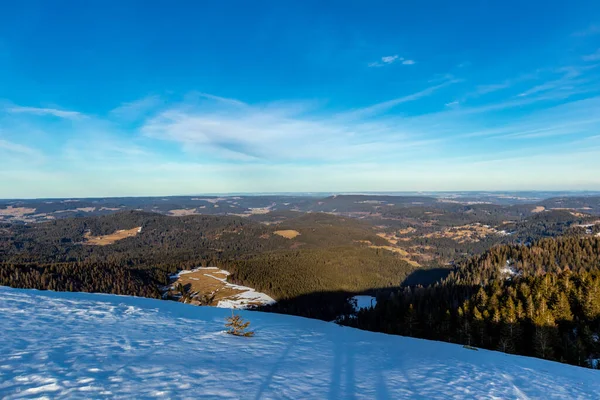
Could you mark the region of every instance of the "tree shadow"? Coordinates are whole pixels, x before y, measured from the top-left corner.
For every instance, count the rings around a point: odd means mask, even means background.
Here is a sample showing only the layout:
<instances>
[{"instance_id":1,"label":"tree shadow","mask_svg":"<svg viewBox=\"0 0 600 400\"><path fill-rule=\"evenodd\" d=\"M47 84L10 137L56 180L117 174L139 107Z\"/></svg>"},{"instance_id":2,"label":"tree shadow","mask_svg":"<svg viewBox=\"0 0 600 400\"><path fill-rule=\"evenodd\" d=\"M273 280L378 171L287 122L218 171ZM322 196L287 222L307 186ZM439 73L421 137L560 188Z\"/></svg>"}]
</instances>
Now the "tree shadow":
<instances>
[{"instance_id":1,"label":"tree shadow","mask_svg":"<svg viewBox=\"0 0 600 400\"><path fill-rule=\"evenodd\" d=\"M450 273L452 269L440 268L434 268L432 269L419 269L412 272L403 282L400 286L374 288L363 291L322 291L309 293L286 299L280 299L276 304L261 306L256 308L257 311L271 312L296 315L315 319L319 319L327 321L333 321L337 319L341 316L348 316L354 314L356 310L349 302L348 299L354 296L361 295L369 295L374 297L393 293L408 287L427 286L440 281Z\"/></svg>"},{"instance_id":2,"label":"tree shadow","mask_svg":"<svg viewBox=\"0 0 600 400\"><path fill-rule=\"evenodd\" d=\"M343 337L338 340L333 340L334 359L331 373L331 377L329 387L328 399L332 399L346 398L351 399L356 397L355 366L355 350Z\"/></svg>"},{"instance_id":3,"label":"tree shadow","mask_svg":"<svg viewBox=\"0 0 600 400\"><path fill-rule=\"evenodd\" d=\"M282 364L288 356L291 350L296 344L300 338L295 338L294 340L290 341L281 355L273 365L269 373L261 384L259 390L254 398L257 400L261 399L261 397L267 390L273 379L273 378Z\"/></svg>"},{"instance_id":4,"label":"tree shadow","mask_svg":"<svg viewBox=\"0 0 600 400\"><path fill-rule=\"evenodd\" d=\"M447 268L430 268L428 269L416 269L403 281L402 286L418 286L416 285L427 286L433 284L442 280L448 276L453 269Z\"/></svg>"}]
</instances>

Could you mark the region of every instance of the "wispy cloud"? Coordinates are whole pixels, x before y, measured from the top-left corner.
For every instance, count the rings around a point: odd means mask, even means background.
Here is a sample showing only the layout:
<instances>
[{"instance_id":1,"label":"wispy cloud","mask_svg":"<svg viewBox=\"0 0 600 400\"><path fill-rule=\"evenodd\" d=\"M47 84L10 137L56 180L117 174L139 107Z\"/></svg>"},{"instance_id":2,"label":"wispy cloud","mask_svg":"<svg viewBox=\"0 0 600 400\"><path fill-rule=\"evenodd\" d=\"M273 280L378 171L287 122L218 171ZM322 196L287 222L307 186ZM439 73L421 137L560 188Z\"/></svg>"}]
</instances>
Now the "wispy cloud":
<instances>
[{"instance_id":1,"label":"wispy cloud","mask_svg":"<svg viewBox=\"0 0 600 400\"><path fill-rule=\"evenodd\" d=\"M381 57L381 59L377 61L369 63L368 66L371 67L382 67L388 65L390 65L396 62L400 62L404 65L411 65L415 64L415 61L413 60L406 59L396 54L397 55L393 55Z\"/></svg>"},{"instance_id":2,"label":"wispy cloud","mask_svg":"<svg viewBox=\"0 0 600 400\"><path fill-rule=\"evenodd\" d=\"M465 101L468 99L474 99L493 93L506 90L528 81L534 81L538 79L541 71L535 71L532 73L519 74L518 76L504 79L498 82L483 84L479 84L475 86L475 89L470 91L463 96L461 100Z\"/></svg>"},{"instance_id":3,"label":"wispy cloud","mask_svg":"<svg viewBox=\"0 0 600 400\"><path fill-rule=\"evenodd\" d=\"M460 189L546 188L552 185L584 185L584 179L599 185L600 155L599 129L600 87L596 66L583 64L515 76L500 76L489 84L463 80L448 74L438 75L413 92L402 92L396 97L360 108L331 106L325 100L295 101L284 99L254 103L202 92L193 92L169 102L154 96L123 104L102 118L89 115L81 119L76 111L15 107L18 111L0 113L0 124L3 128L0 150L0 170L14 167L11 157L18 162L19 177L33 183L36 171L27 161L37 156L30 137L20 143L21 132L43 131L41 140L53 141L47 157L54 163L52 168L44 167L52 186L49 193L62 182L67 182L82 195L159 194L208 191L381 190L427 190ZM15 177L1 173L0 188L19 184ZM57 116L57 112L69 121L49 121L35 115ZM390 55L386 65L407 61ZM493 187L487 187L490 175L495 177ZM129 123L128 117L137 118L135 126ZM569 164L557 166L558 158ZM568 180L576 174L579 180Z\"/></svg>"},{"instance_id":4,"label":"wispy cloud","mask_svg":"<svg viewBox=\"0 0 600 400\"><path fill-rule=\"evenodd\" d=\"M332 118L302 115L289 110L284 106L267 106L242 108L228 107L207 111L203 108L180 107L163 111L146 123L141 131L146 137L179 143L188 153L201 155L205 157L236 161L291 162L301 161L328 162L352 159L360 156L364 158L393 148L398 151L423 144L423 139L413 137L384 122L363 120L354 115L353 119L345 118ZM380 140L383 135L389 140L385 142Z\"/></svg>"},{"instance_id":5,"label":"wispy cloud","mask_svg":"<svg viewBox=\"0 0 600 400\"><path fill-rule=\"evenodd\" d=\"M354 110L341 114L343 116L348 119L363 118L383 113L401 104L417 100L424 97L431 95L435 92L443 88L462 81L459 79L451 79L444 82L427 88L415 93L369 106L361 109Z\"/></svg>"},{"instance_id":6,"label":"wispy cloud","mask_svg":"<svg viewBox=\"0 0 600 400\"><path fill-rule=\"evenodd\" d=\"M581 58L585 61L596 61L600 60L600 49L597 50L597 51L591 54L586 55Z\"/></svg>"},{"instance_id":7,"label":"wispy cloud","mask_svg":"<svg viewBox=\"0 0 600 400\"><path fill-rule=\"evenodd\" d=\"M110 112L111 116L124 119L131 120L139 118L163 104L162 99L157 95L152 95L135 101L124 103Z\"/></svg>"},{"instance_id":8,"label":"wispy cloud","mask_svg":"<svg viewBox=\"0 0 600 400\"><path fill-rule=\"evenodd\" d=\"M513 84L509 81L505 81L505 82L495 84L479 85L477 86L475 91L471 93L471 96L480 96L486 94L491 93L508 88Z\"/></svg>"},{"instance_id":9,"label":"wispy cloud","mask_svg":"<svg viewBox=\"0 0 600 400\"><path fill-rule=\"evenodd\" d=\"M575 32L572 36L581 37L589 36L593 35L600 34L600 24L594 24L592 25L591 25L587 28L583 30Z\"/></svg>"},{"instance_id":10,"label":"wispy cloud","mask_svg":"<svg viewBox=\"0 0 600 400\"><path fill-rule=\"evenodd\" d=\"M396 61L399 57L398 55L394 55L392 56L385 56L381 58L381 60L383 63L390 64Z\"/></svg>"},{"instance_id":11,"label":"wispy cloud","mask_svg":"<svg viewBox=\"0 0 600 400\"><path fill-rule=\"evenodd\" d=\"M509 139L523 139L540 138L556 136L565 136L582 137L590 134L600 127L600 117L596 117L596 111L600 106L600 97L590 97L592 98L568 102L551 107L546 107L532 113L517 120L504 120L500 127L483 129L461 134L456 137L481 137ZM540 145L545 144L540 141Z\"/></svg>"},{"instance_id":12,"label":"wispy cloud","mask_svg":"<svg viewBox=\"0 0 600 400\"><path fill-rule=\"evenodd\" d=\"M561 74L563 75L557 78L552 78L540 84L538 84L520 93L518 96L523 97L545 92L556 92L580 88L584 85L589 82L589 79L581 76L588 70L595 69L599 65L590 65L586 66L567 66L559 68L553 71L553 75Z\"/></svg>"},{"instance_id":13,"label":"wispy cloud","mask_svg":"<svg viewBox=\"0 0 600 400\"><path fill-rule=\"evenodd\" d=\"M33 156L38 154L38 151L32 148L27 146L2 139L0 139L0 150L5 150L14 153L25 155Z\"/></svg>"},{"instance_id":14,"label":"wispy cloud","mask_svg":"<svg viewBox=\"0 0 600 400\"><path fill-rule=\"evenodd\" d=\"M60 118L71 119L75 119L84 117L84 115L78 112L74 111L70 111L51 108L23 107L25 106L13 106L5 109L7 112L17 114L29 114L41 116L45 116L47 115L56 117Z\"/></svg>"}]
</instances>

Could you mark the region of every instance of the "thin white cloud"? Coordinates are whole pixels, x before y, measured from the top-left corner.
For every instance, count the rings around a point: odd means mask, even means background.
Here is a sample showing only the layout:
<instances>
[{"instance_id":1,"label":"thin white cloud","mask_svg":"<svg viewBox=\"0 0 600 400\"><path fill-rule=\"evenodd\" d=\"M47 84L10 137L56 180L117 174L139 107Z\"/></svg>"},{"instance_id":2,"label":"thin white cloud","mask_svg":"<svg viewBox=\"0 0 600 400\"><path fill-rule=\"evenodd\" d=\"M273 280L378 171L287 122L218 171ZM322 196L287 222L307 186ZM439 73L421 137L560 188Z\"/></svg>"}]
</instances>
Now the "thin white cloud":
<instances>
[{"instance_id":1,"label":"thin white cloud","mask_svg":"<svg viewBox=\"0 0 600 400\"><path fill-rule=\"evenodd\" d=\"M506 82L496 84L478 85L475 91L476 92L471 93L471 97L475 96L479 96L490 93L494 92L508 88L512 85L512 83L508 81L504 81Z\"/></svg>"},{"instance_id":2,"label":"thin white cloud","mask_svg":"<svg viewBox=\"0 0 600 400\"><path fill-rule=\"evenodd\" d=\"M24 155L31 155L29 156L35 155L38 153L35 149L16 143L2 139L0 139L0 150L5 150L7 151Z\"/></svg>"},{"instance_id":3,"label":"thin white cloud","mask_svg":"<svg viewBox=\"0 0 600 400\"><path fill-rule=\"evenodd\" d=\"M496 128L482 129L467 133L462 133L454 138L494 137L505 139L515 139L538 138L557 136L575 136L580 137L600 128L600 117L596 116L596 111L600 106L600 97L593 97L588 99L568 102L552 107L543 108L526 116L519 118L516 122L503 120L501 126Z\"/></svg>"},{"instance_id":4,"label":"thin white cloud","mask_svg":"<svg viewBox=\"0 0 600 400\"><path fill-rule=\"evenodd\" d=\"M494 93L508 89L509 89L519 84L524 82L539 79L539 74L543 71L538 71L531 73L520 74L519 76L494 83L482 84L476 86L475 89L469 92L462 97L463 102L464 100L478 98L491 93Z\"/></svg>"},{"instance_id":5,"label":"thin white cloud","mask_svg":"<svg viewBox=\"0 0 600 400\"><path fill-rule=\"evenodd\" d=\"M568 90L573 90L585 86L590 81L587 79L582 77L586 71L589 71L599 66L597 65L590 65L586 66L568 66L559 68L554 71L555 74L563 74L558 78L554 78L532 87L520 93L518 96L521 97L529 96L533 94L548 92L556 92Z\"/></svg>"},{"instance_id":6,"label":"thin white cloud","mask_svg":"<svg viewBox=\"0 0 600 400\"><path fill-rule=\"evenodd\" d=\"M582 57L583 60L586 61L596 61L600 60L600 49L599 49L595 52Z\"/></svg>"},{"instance_id":7,"label":"thin white cloud","mask_svg":"<svg viewBox=\"0 0 600 400\"><path fill-rule=\"evenodd\" d=\"M74 111L70 111L51 108L23 107L25 106L14 106L5 109L7 112L17 114L31 114L35 115L42 116L48 115L66 119L75 119L84 117L84 115L78 112Z\"/></svg>"},{"instance_id":8,"label":"thin white cloud","mask_svg":"<svg viewBox=\"0 0 600 400\"><path fill-rule=\"evenodd\" d=\"M110 111L111 116L125 119L130 120L138 118L161 105L163 102L160 96L153 95L135 101L124 103L120 106Z\"/></svg>"},{"instance_id":9,"label":"thin white cloud","mask_svg":"<svg viewBox=\"0 0 600 400\"><path fill-rule=\"evenodd\" d=\"M302 161L329 162L374 156L394 150L399 152L412 147L431 144L431 138L416 137L387 121L370 118L392 107L429 95L439 88L450 83L445 83L408 96L355 111L332 116L305 115L304 108L296 105L272 104L239 108L218 100L222 107L193 107L181 105L165 110L147 121L140 131L148 138L170 141L180 144L187 153L207 156L211 158L239 161L291 162Z\"/></svg>"},{"instance_id":10,"label":"thin white cloud","mask_svg":"<svg viewBox=\"0 0 600 400\"><path fill-rule=\"evenodd\" d=\"M425 89L415 93L380 103L360 109L344 113L342 115L347 118L363 118L380 114L396 106L407 102L414 101L432 94L438 90L458 82L462 81L458 79L451 79L437 85L431 86Z\"/></svg>"},{"instance_id":11,"label":"thin white cloud","mask_svg":"<svg viewBox=\"0 0 600 400\"><path fill-rule=\"evenodd\" d=\"M402 62L403 65L410 65L415 64L415 60L405 60L405 58L401 57L400 58L397 54L395 55L385 56L381 57L381 59L375 62L372 62L367 65L370 67L382 67L388 65L390 65L396 62Z\"/></svg>"},{"instance_id":12,"label":"thin white cloud","mask_svg":"<svg viewBox=\"0 0 600 400\"><path fill-rule=\"evenodd\" d=\"M143 107L146 99L122 105L140 109L141 129L135 130L111 114L105 122L91 116L60 125L60 135L42 135L59 149L48 156L56 167L45 170L65 173L48 182L40 180L39 191L52 195L115 195L168 194L187 192L283 191L446 190L471 189L538 188L600 185L600 143L591 139L599 133L600 119L594 115L600 107L600 82L589 65L547 70L526 79L515 78L501 79L490 85L453 85L462 81L450 75L438 76L421 90L359 109L333 112L323 107L323 102L273 101L255 104L205 93L192 93L179 102L163 102L149 111ZM29 160L32 149L11 141L27 130L5 130L7 134L0 143L0 189L11 187L10 193L33 193L30 188L37 178L28 161L20 163L21 176L33 177L25 183L4 172L16 168L6 159ZM27 128L56 128L57 124L29 116L23 111L20 116L0 114L0 124L23 122ZM473 107L462 99L471 91L481 94L497 92L497 96L480 97ZM489 176L494 176L493 187L489 187ZM515 114L502 110L520 108ZM517 98L518 89L527 95ZM420 104L407 104L425 98ZM569 101L575 95L581 101Z\"/></svg>"},{"instance_id":13,"label":"thin white cloud","mask_svg":"<svg viewBox=\"0 0 600 400\"><path fill-rule=\"evenodd\" d=\"M396 61L399 57L398 55L394 55L392 56L385 56L381 58L381 60L383 63L390 64Z\"/></svg>"},{"instance_id":14,"label":"thin white cloud","mask_svg":"<svg viewBox=\"0 0 600 400\"><path fill-rule=\"evenodd\" d=\"M573 36L580 37L590 36L593 35L600 34L600 25L596 24L590 26L586 29L573 33L572 37Z\"/></svg>"}]
</instances>

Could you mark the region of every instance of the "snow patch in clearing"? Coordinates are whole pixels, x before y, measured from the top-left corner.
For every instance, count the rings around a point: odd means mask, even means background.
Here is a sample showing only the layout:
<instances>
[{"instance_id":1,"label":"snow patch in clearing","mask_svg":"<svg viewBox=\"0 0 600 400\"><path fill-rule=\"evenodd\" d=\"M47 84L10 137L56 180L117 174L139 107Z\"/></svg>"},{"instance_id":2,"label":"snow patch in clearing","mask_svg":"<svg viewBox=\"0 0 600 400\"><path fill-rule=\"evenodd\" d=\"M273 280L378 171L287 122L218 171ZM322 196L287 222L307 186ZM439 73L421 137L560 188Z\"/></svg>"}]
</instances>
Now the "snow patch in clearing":
<instances>
[{"instance_id":1,"label":"snow patch in clearing","mask_svg":"<svg viewBox=\"0 0 600 400\"><path fill-rule=\"evenodd\" d=\"M226 299L219 300L216 307L221 308L247 309L259 306L275 304L277 302L265 293L259 292L253 288L245 286L233 284L228 282L226 277L231 275L231 273L225 270L220 269L216 267L200 267L190 270L184 270L170 276L172 280L177 280L180 276L194 272L203 271L211 272L203 274L224 284L224 288L234 289L241 292L233 295ZM225 276L225 279L214 275L218 274Z\"/></svg>"},{"instance_id":2,"label":"snow patch in clearing","mask_svg":"<svg viewBox=\"0 0 600 400\"><path fill-rule=\"evenodd\" d=\"M372 307L374 307L377 303L376 298L372 296L364 295L357 295L350 298L350 301L353 306L355 311L359 311L361 309L366 309Z\"/></svg>"},{"instance_id":3,"label":"snow patch in clearing","mask_svg":"<svg viewBox=\"0 0 600 400\"><path fill-rule=\"evenodd\" d=\"M504 276L506 280L511 279L516 276L520 276L521 272L517 270L514 266L513 262L510 259L506 261L506 265L500 269L500 273Z\"/></svg>"}]
</instances>

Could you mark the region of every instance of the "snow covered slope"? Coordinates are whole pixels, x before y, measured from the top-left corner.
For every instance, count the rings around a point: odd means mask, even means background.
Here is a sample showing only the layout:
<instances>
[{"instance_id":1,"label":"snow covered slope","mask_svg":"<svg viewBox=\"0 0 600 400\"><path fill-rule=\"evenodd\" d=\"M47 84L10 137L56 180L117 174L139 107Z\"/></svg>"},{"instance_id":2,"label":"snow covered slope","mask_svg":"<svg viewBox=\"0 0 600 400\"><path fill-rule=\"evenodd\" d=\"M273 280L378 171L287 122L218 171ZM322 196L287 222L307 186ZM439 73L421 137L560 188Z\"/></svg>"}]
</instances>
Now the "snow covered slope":
<instances>
[{"instance_id":1,"label":"snow covered slope","mask_svg":"<svg viewBox=\"0 0 600 400\"><path fill-rule=\"evenodd\" d=\"M481 350L473 351L455 345L361 331L311 319L247 311L241 313L251 321L257 335L253 338L241 338L224 334L224 320L231 310L139 298L92 294L43 292L0 287L0 398L10 399L45 396L49 398L238 398L249 399L272 398L370 398L376 399L420 398L424 399L473 398L527 399L531 398L600 399L600 372L546 361Z\"/></svg>"}]
</instances>

